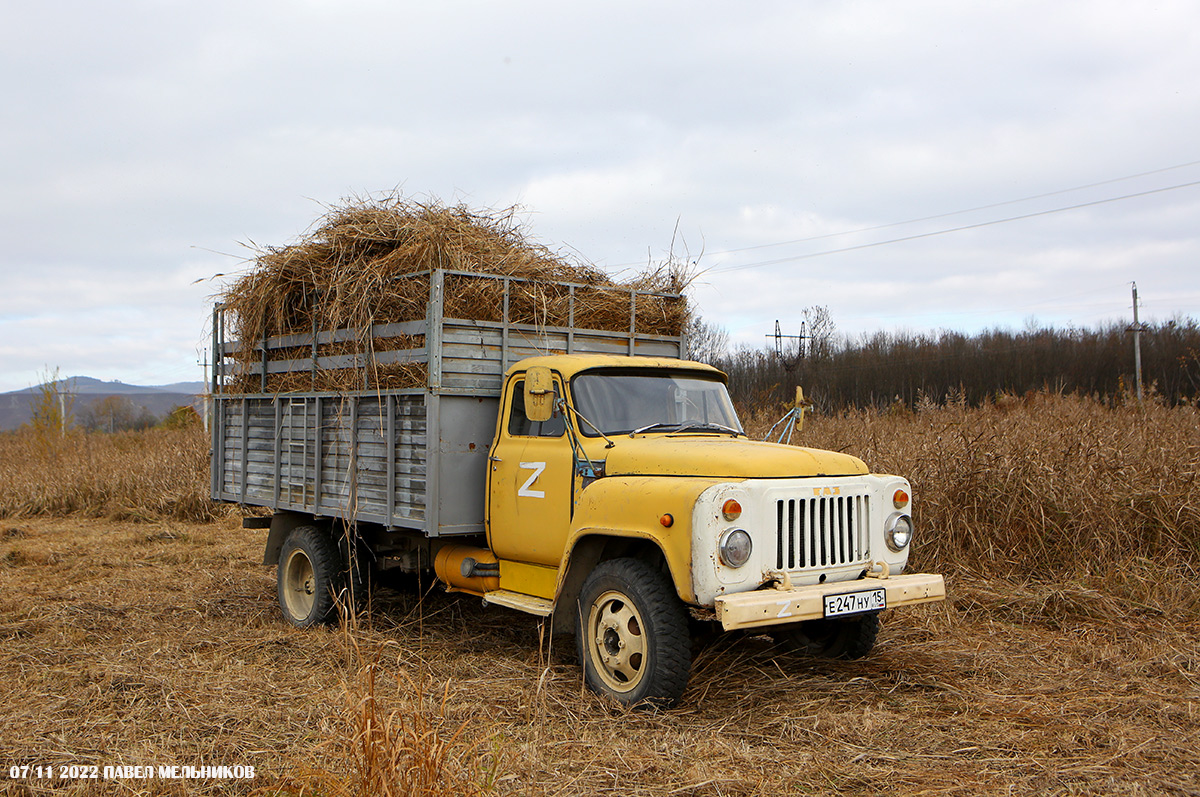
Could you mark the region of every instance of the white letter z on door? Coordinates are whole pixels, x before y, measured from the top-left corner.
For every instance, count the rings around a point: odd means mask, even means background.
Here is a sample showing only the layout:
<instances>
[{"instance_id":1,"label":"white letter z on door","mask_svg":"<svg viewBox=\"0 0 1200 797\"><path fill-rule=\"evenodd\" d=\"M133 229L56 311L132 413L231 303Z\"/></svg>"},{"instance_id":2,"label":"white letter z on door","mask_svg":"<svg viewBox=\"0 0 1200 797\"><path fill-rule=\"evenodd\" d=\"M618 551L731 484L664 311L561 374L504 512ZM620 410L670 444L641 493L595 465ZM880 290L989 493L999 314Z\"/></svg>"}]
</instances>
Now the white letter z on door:
<instances>
[{"instance_id":1,"label":"white letter z on door","mask_svg":"<svg viewBox=\"0 0 1200 797\"><path fill-rule=\"evenodd\" d=\"M524 497L545 498L545 491L531 489L538 478L546 468L546 462L521 462L519 465L521 469L532 469L533 473L518 490L518 496Z\"/></svg>"}]
</instances>

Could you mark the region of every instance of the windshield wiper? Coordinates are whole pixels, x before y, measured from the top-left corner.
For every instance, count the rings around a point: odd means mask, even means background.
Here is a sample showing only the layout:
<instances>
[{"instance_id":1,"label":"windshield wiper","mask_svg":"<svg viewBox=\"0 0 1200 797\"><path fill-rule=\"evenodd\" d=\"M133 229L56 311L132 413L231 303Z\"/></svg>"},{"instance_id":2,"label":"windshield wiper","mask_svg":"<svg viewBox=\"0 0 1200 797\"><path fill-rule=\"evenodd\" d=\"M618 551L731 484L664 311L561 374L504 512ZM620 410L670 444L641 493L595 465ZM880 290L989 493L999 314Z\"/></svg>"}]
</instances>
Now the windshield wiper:
<instances>
[{"instance_id":1,"label":"windshield wiper","mask_svg":"<svg viewBox=\"0 0 1200 797\"><path fill-rule=\"evenodd\" d=\"M701 430L713 430L738 436L744 433L732 428L721 424L710 422L689 422L681 425L674 431L679 432L698 429Z\"/></svg>"},{"instance_id":2,"label":"windshield wiper","mask_svg":"<svg viewBox=\"0 0 1200 797\"><path fill-rule=\"evenodd\" d=\"M661 427L668 427L673 429L681 424L677 424L664 422L656 422L630 431L629 435L631 438L638 434Z\"/></svg>"},{"instance_id":3,"label":"windshield wiper","mask_svg":"<svg viewBox=\"0 0 1200 797\"><path fill-rule=\"evenodd\" d=\"M631 438L638 434L659 428L666 428L675 433L692 430L712 430L739 436L744 433L730 427L715 423L707 422L690 422L678 423L656 422L628 432Z\"/></svg>"}]
</instances>

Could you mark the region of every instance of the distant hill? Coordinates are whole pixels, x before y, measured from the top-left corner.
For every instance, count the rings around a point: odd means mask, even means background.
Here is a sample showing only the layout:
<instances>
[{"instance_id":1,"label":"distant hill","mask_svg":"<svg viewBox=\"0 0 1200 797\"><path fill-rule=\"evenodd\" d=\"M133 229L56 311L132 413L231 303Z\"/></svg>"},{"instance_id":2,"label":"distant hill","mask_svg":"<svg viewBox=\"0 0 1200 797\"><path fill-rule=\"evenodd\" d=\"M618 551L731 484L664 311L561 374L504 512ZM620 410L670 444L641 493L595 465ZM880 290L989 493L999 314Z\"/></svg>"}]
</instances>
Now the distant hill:
<instances>
[{"instance_id":1,"label":"distant hill","mask_svg":"<svg viewBox=\"0 0 1200 797\"><path fill-rule=\"evenodd\" d=\"M164 416L177 406L192 405L202 412L202 404L198 396L204 392L203 382L185 382L159 386L137 386L115 381L108 382L85 376L73 376L64 379L64 391L74 396L74 412L77 417L84 408L109 396L120 396L160 418ZM15 429L31 420L33 403L41 396L42 385L0 394L0 430Z\"/></svg>"},{"instance_id":2,"label":"distant hill","mask_svg":"<svg viewBox=\"0 0 1200 797\"><path fill-rule=\"evenodd\" d=\"M155 386L154 389L172 393L182 393L192 395L200 395L204 393L205 389L205 383L198 381L193 382L182 382L159 386Z\"/></svg>"}]
</instances>

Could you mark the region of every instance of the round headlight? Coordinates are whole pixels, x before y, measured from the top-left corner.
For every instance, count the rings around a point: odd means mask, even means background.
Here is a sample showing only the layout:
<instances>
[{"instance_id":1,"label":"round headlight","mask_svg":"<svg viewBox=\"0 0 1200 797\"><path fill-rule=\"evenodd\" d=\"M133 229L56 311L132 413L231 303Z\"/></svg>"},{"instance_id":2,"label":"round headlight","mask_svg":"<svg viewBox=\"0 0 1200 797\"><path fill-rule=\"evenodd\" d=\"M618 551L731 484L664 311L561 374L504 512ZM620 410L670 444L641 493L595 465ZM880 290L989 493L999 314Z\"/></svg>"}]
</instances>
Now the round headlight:
<instances>
[{"instance_id":1,"label":"round headlight","mask_svg":"<svg viewBox=\"0 0 1200 797\"><path fill-rule=\"evenodd\" d=\"M743 566L749 560L752 549L752 541L750 535L743 529L733 529L728 531L722 536L719 546L719 555L722 563L729 567L736 568Z\"/></svg>"},{"instance_id":2,"label":"round headlight","mask_svg":"<svg viewBox=\"0 0 1200 797\"><path fill-rule=\"evenodd\" d=\"M910 516L902 514L895 514L889 520L885 533L885 540L888 547L895 552L900 552L911 543L913 532L913 523Z\"/></svg>"}]
</instances>

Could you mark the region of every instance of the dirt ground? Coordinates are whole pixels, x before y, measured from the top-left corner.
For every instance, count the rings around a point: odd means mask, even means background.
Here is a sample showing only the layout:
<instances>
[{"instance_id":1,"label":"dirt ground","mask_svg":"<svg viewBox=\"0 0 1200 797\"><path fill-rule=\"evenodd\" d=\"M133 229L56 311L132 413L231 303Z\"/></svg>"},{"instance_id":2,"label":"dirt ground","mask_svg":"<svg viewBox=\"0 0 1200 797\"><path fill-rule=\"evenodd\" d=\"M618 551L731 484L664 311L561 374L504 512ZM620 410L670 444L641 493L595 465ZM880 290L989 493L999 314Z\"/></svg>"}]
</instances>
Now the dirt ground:
<instances>
[{"instance_id":1,"label":"dirt ground","mask_svg":"<svg viewBox=\"0 0 1200 797\"><path fill-rule=\"evenodd\" d=\"M242 531L236 518L203 525L43 519L0 523L0 792L11 794L371 794L382 764L409 793L533 795L1001 794L1200 795L1200 628L1139 606L1125 606L1090 591L951 576L947 604L887 612L876 653L862 662L829 662L784 653L765 637L718 637L698 649L689 688L679 708L657 713L624 710L584 692L568 639L544 635L537 619L436 590L379 591L369 616L352 628L300 631L283 624L275 604L273 568L260 567L265 531ZM254 777L205 776L204 766L254 769ZM158 767L197 767L196 778L160 777ZM53 766L54 779L37 778L39 767Z\"/></svg>"}]
</instances>

